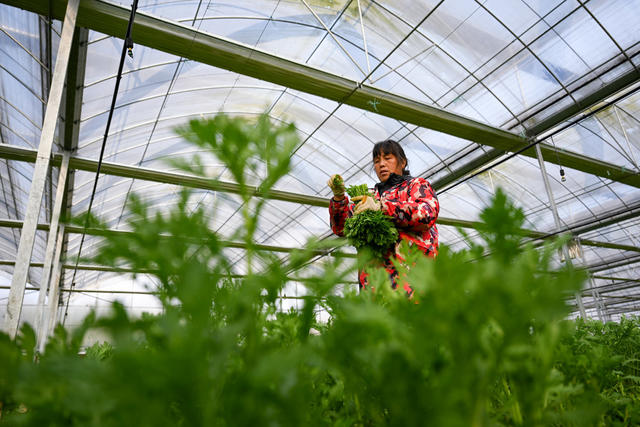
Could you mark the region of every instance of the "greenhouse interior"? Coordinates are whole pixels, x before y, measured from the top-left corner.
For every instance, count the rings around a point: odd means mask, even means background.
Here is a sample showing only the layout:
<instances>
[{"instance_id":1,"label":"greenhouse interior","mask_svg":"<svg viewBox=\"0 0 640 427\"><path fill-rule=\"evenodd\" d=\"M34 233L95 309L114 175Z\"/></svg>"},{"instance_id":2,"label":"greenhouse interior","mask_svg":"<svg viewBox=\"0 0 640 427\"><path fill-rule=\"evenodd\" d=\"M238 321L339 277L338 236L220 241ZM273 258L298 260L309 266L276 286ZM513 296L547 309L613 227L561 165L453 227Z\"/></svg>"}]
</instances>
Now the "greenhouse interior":
<instances>
[{"instance_id":1,"label":"greenhouse interior","mask_svg":"<svg viewBox=\"0 0 640 427\"><path fill-rule=\"evenodd\" d=\"M529 404L504 358L514 357L508 346L526 342L548 379L561 363L524 335L508 343L510 317L561 346L568 342L549 332L552 322L578 322L586 328L627 327L638 354L640 297L640 0L267 0L224 2L208 0L0 0L0 317L6 340L41 362L28 369L46 369L46 354L66 342L77 353L102 342L113 344L113 359L132 344L112 329L120 312L135 337L152 334L134 319L171 319L172 307L196 304L176 284L200 278L216 314L226 300L228 310L212 328L230 328L232 305L242 303L220 290L223 282L247 297L257 285L254 318L284 322L277 327L260 326L267 336L298 321L305 332L283 359L322 353L313 342L321 342L328 355L347 319L378 325L373 311L384 310L384 328L419 317L394 318L397 312L468 325L479 335L501 336L502 350L490 353L505 390L494 391L495 380L478 380L468 390L490 387L494 397L481 404L461 393L402 408L386 403L385 391L366 404L354 379L337 357L328 362L332 387L341 387L339 403L332 391L315 398L313 409L290 409L318 377L273 375L274 386L244 406L231 397L239 385L228 378L220 390L200 394L226 402L200 411L168 396L162 423L201 425L218 421L275 425L310 423L351 425L414 424L416 412L432 410L434 425L519 425L637 425L640 421L640 366L636 357L630 372L618 368L616 400L603 390L584 398L591 389L574 378L569 392L568 370L553 388L547 384L542 405ZM371 156L376 142L396 140L404 151L412 179L430 183L439 204L436 220L440 254L407 267L411 293L396 290L378 309L359 287L359 250L332 232L333 178L338 173L347 185L375 186L381 180ZM504 194L518 229L518 241L492 294L471 278L439 282L419 286L420 278L475 271L479 278L503 246L487 243L487 213L495 209ZM37 426L52 405L43 397L30 401L39 383L6 372L8 380L0 388L0 423L22 417ZM472 338L448 348L447 334L462 334L444 323L429 335L444 340L435 352L457 369L456 351L476 353ZM89 425L88 418L51 409L51 425ZM414 376L436 375L398 349ZM178 225L201 243L169 243ZM451 314L437 304L438 285L448 286ZM248 145L202 137L205 127L218 135L234 135ZM252 128L268 136L266 145L251 145ZM435 397L444 379L419 383ZM342 304L331 299L348 294L361 300ZM24 345L32 335L37 351L35 357ZM472 304L463 301L475 292L486 292ZM183 263L198 262L189 273L176 264ZM252 333L233 345L246 349ZM68 385L80 402L82 386ZM526 316L526 301L541 303ZM406 348L394 332L391 345ZM251 381L271 375L264 367ZM375 394L378 382L362 387ZM79 329L81 345L69 337ZM520 278L534 289L517 288ZM455 401L470 410L453 411ZM583 424L576 414L594 416ZM516 258L521 251L536 262ZM94 412L108 418L110 408ZM420 363L440 364L430 356ZM196 312L183 316L195 323Z\"/></svg>"}]
</instances>

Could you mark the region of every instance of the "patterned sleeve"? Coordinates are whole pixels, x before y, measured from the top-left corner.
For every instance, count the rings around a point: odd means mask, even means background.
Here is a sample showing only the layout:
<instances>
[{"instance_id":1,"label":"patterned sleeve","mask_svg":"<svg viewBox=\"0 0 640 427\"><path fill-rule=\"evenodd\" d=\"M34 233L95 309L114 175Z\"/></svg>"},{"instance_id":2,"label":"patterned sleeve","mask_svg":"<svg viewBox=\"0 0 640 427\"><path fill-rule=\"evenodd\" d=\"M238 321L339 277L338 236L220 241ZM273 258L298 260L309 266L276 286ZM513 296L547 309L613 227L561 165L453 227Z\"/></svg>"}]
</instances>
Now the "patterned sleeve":
<instances>
[{"instance_id":1,"label":"patterned sleeve","mask_svg":"<svg viewBox=\"0 0 640 427\"><path fill-rule=\"evenodd\" d=\"M337 201L331 198L329 207L330 219L330 223L333 233L337 235L342 237L344 235L343 230L346 219L352 216L353 208L353 204L349 202L347 195L343 200Z\"/></svg>"},{"instance_id":2,"label":"patterned sleeve","mask_svg":"<svg viewBox=\"0 0 640 427\"><path fill-rule=\"evenodd\" d=\"M393 217L397 227L418 231L424 231L434 226L439 212L439 203L435 193L428 181L423 178L413 178L409 184L407 189L408 193L405 201L391 200L382 200L382 211L386 214Z\"/></svg>"}]
</instances>

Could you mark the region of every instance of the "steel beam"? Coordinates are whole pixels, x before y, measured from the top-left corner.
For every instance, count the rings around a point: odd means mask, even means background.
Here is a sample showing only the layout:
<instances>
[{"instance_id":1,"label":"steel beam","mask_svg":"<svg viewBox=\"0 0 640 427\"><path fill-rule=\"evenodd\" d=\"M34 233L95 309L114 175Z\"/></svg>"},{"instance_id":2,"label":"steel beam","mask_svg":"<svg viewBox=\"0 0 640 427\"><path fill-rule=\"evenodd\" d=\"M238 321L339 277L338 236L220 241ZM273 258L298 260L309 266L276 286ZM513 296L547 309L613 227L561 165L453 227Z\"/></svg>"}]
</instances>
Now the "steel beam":
<instances>
[{"instance_id":1,"label":"steel beam","mask_svg":"<svg viewBox=\"0 0 640 427\"><path fill-rule=\"evenodd\" d=\"M62 133L61 138L64 149L73 153L77 147L79 133L85 74L88 37L88 30L85 28L78 28L74 37L72 47L71 57L68 69L66 86L64 114L62 118L64 123L61 129Z\"/></svg>"},{"instance_id":2,"label":"steel beam","mask_svg":"<svg viewBox=\"0 0 640 427\"><path fill-rule=\"evenodd\" d=\"M88 35L89 31L85 28L78 28L73 41L72 50L72 58L69 67L67 77L64 116L63 118L64 124L61 128L61 137L64 150L74 154L78 148L79 133L86 66L86 61L88 45ZM68 175L67 188L64 200L64 210L62 214L63 220L70 218L73 201L75 175L75 171L72 170ZM62 244L61 259L66 258L66 250L68 246L68 235L64 234L62 240Z\"/></svg>"},{"instance_id":3,"label":"steel beam","mask_svg":"<svg viewBox=\"0 0 640 427\"><path fill-rule=\"evenodd\" d=\"M64 232L70 234L85 234L94 236L125 235L134 235L132 231L106 229L94 228L85 228L78 226L66 225ZM298 250L302 250L305 248L297 248L276 246L274 245L256 244L251 247L257 250L274 252L289 253ZM241 249L247 249L247 244L243 242L225 241L225 240L220 241L221 246L230 248ZM22 221L7 219L0 219L0 227L18 228L23 225ZM355 254L343 253L334 253L330 255L346 257L355 257ZM48 231L50 228L49 224L38 224L37 227L40 230ZM329 251L320 250L313 252L317 255L327 255ZM170 238L173 236L159 235L158 238ZM345 241L337 242L337 247L344 245ZM40 264L31 264L34 265L42 265Z\"/></svg>"},{"instance_id":4,"label":"steel beam","mask_svg":"<svg viewBox=\"0 0 640 427\"><path fill-rule=\"evenodd\" d=\"M583 98L579 99L578 103L574 103L558 111L552 115L532 126L527 129L526 134L530 138L538 137L558 125L572 118L581 112L593 107L624 89L629 87L640 80L640 72L635 68L631 69Z\"/></svg>"},{"instance_id":5,"label":"steel beam","mask_svg":"<svg viewBox=\"0 0 640 427\"><path fill-rule=\"evenodd\" d=\"M141 271L126 267L116 267L93 264L78 264L77 269L75 263L61 263L61 270L74 270L74 269L86 271L112 272L119 273L151 273L151 271ZM15 265L15 260L8 260L4 259L0 261L0 265ZM29 267L36 268L43 268L45 263L31 262ZM33 289L42 289L33 287Z\"/></svg>"},{"instance_id":6,"label":"steel beam","mask_svg":"<svg viewBox=\"0 0 640 427\"><path fill-rule=\"evenodd\" d=\"M619 210L603 212L599 214L597 218L588 218L579 222L566 226L562 231L569 233L575 236L579 236L583 234L625 221L633 219L640 216L640 204L637 204L629 206L625 206ZM599 247L624 250L633 250L623 246L614 243L598 242L602 245ZM533 238L544 239L550 238L561 233L553 232L555 233L539 233L539 236L534 235L528 236ZM580 238L584 245L592 246L591 240Z\"/></svg>"},{"instance_id":7,"label":"steel beam","mask_svg":"<svg viewBox=\"0 0 640 427\"><path fill-rule=\"evenodd\" d=\"M608 310L609 314L612 315L620 314L624 314L632 312L636 312L640 311L640 305L634 305L632 306L619 308L617 309Z\"/></svg>"},{"instance_id":8,"label":"steel beam","mask_svg":"<svg viewBox=\"0 0 640 427\"><path fill-rule=\"evenodd\" d=\"M83 227L67 225L66 232L73 234L86 234L98 236L103 236L111 234L122 234L131 233L130 231L101 229L91 228L83 229ZM585 246L606 248L640 253L640 248L635 246L596 241L588 239L580 239L581 244ZM473 221L468 221L442 217L437 219L440 225L445 225L471 229L478 229L482 223ZM521 229L520 234L531 239L544 240L555 238L556 234L548 234L531 230ZM261 250L287 253L299 248L291 248L268 245L256 245L255 248ZM22 226L22 221L3 218L0 218L0 227L18 228ZM233 248L243 249L247 246L242 242L223 241L222 244ZM38 224L38 230L49 231L49 224ZM325 251L319 251L320 255Z\"/></svg>"},{"instance_id":9,"label":"steel beam","mask_svg":"<svg viewBox=\"0 0 640 427\"><path fill-rule=\"evenodd\" d=\"M547 194L554 219L554 222L556 227L556 231L561 231L562 225L557 209L551 186L547 174L545 165L539 145L536 145L536 154L540 169L541 174ZM581 316L585 319L587 318L585 310L580 293L576 293L574 297L578 305ZM568 250L567 245L563 243L562 250L565 258L565 262L569 268L572 265Z\"/></svg>"},{"instance_id":10,"label":"steel beam","mask_svg":"<svg viewBox=\"0 0 640 427\"><path fill-rule=\"evenodd\" d=\"M434 190L438 191L468 174L488 164L503 155L506 151L498 149L491 148L480 156L474 159L441 178L430 182ZM424 178L429 178L426 174Z\"/></svg>"},{"instance_id":11,"label":"steel beam","mask_svg":"<svg viewBox=\"0 0 640 427\"><path fill-rule=\"evenodd\" d=\"M44 349L44 346L48 337L52 335L57 319L60 282L62 269L61 255L62 251L62 244L65 233L65 226L63 223L60 227L58 234L58 241L56 247L56 252L54 256L54 268L52 274L52 279L49 291L48 310L45 318L46 334L41 334L38 346L41 353Z\"/></svg>"},{"instance_id":12,"label":"steel beam","mask_svg":"<svg viewBox=\"0 0 640 427\"><path fill-rule=\"evenodd\" d=\"M608 294L608 293L624 291L630 289L637 289L640 282L639 280L631 279L626 279L618 278L616 283L609 283L602 285L595 286L594 288L602 295ZM586 289L582 291L582 295L586 295L589 290ZM597 279L598 276L592 276L592 278Z\"/></svg>"},{"instance_id":13,"label":"steel beam","mask_svg":"<svg viewBox=\"0 0 640 427\"><path fill-rule=\"evenodd\" d=\"M48 236L43 267L43 271L37 305L36 320L36 331L39 341L45 333L45 325L44 321L45 317L45 299L48 291L52 268L54 259L54 255L57 251L56 244L59 240L57 235L60 217L62 210L63 201L67 179L70 154L67 150L63 155L62 163L59 169L59 173L55 199Z\"/></svg>"},{"instance_id":14,"label":"steel beam","mask_svg":"<svg viewBox=\"0 0 640 427\"><path fill-rule=\"evenodd\" d=\"M98 289L67 288L60 288L58 292L77 293L122 293L145 294L155 294L158 292L150 291L125 291ZM135 271L131 269L123 269L106 266L86 264L84 265L79 265L78 270L109 272L141 273L140 271ZM316 279L312 278L296 277L286 277L287 281L299 282L302 283L315 281ZM243 279L248 277L247 275L235 274L221 276L228 279ZM62 269L76 269L75 264L62 264ZM8 260L0 260L0 265L14 265L14 261ZM43 263L32 263L31 267L42 267ZM339 283L358 284L358 281L347 281ZM25 289L34 291L40 289L35 287L28 287ZM10 286L0 286L0 289L10 289ZM152 274L155 271L145 271L144 273Z\"/></svg>"},{"instance_id":15,"label":"steel beam","mask_svg":"<svg viewBox=\"0 0 640 427\"><path fill-rule=\"evenodd\" d=\"M46 179L48 173L52 147L56 129L66 74L76 22L79 0L70 0L66 8L63 27L49 96L38 151L34 173L31 184L28 202L17 255L17 262L13 273L11 286L3 328L12 338L17 334L28 272L34 243L37 223L40 211Z\"/></svg>"},{"instance_id":16,"label":"steel beam","mask_svg":"<svg viewBox=\"0 0 640 427\"><path fill-rule=\"evenodd\" d=\"M595 263L587 266L585 268L594 273L598 272L626 266L637 263L640 263L640 255L633 255L631 256L625 256L617 257L613 259L604 261L599 263Z\"/></svg>"},{"instance_id":17,"label":"steel beam","mask_svg":"<svg viewBox=\"0 0 640 427\"><path fill-rule=\"evenodd\" d=\"M604 304L606 310L609 314L611 307L617 307L621 305L640 301L640 296L634 297L629 297L619 296L617 297L609 297L605 299ZM587 309L594 309L598 310L598 304L595 300L587 303L583 306ZM614 310L610 313L618 314L620 313ZM635 311L634 309L629 311ZM622 312L628 312L627 310Z\"/></svg>"},{"instance_id":18,"label":"steel beam","mask_svg":"<svg viewBox=\"0 0 640 427\"><path fill-rule=\"evenodd\" d=\"M640 248L634 246L615 243L597 241L590 239L582 239L581 237L580 241L582 245L587 246L621 250L633 252L640 252ZM476 221L470 221L443 217L439 217L437 221L439 225L444 225L472 229L479 229L483 223ZM520 234L525 237L536 240L547 240L557 237L558 233L545 233L533 230L521 229ZM576 235L581 233L573 232L573 228L569 225L567 231ZM606 225L610 225L614 222L610 220L602 223ZM589 231L595 228L589 227Z\"/></svg>"},{"instance_id":19,"label":"steel beam","mask_svg":"<svg viewBox=\"0 0 640 427\"><path fill-rule=\"evenodd\" d=\"M608 280L621 282L640 283L640 279L631 279L618 277L608 276L594 275L593 278L595 279L604 280Z\"/></svg>"},{"instance_id":20,"label":"steel beam","mask_svg":"<svg viewBox=\"0 0 640 427\"><path fill-rule=\"evenodd\" d=\"M587 220L584 225L570 228L570 231L576 234L583 234L592 231L635 218L640 216L640 205L636 205L632 207L625 207L619 211L610 213L604 212L599 215L600 218L607 218L605 219L598 219L598 218Z\"/></svg>"},{"instance_id":21,"label":"steel beam","mask_svg":"<svg viewBox=\"0 0 640 427\"><path fill-rule=\"evenodd\" d=\"M214 181L208 178L198 177L181 173L177 173L107 162L103 162L101 166L101 173L110 175L189 187L240 194L240 186L234 183L218 181ZM271 190L267 196L271 199L323 207L328 207L330 199L276 190ZM4 144L0 144L0 158L33 162L35 157L34 150ZM97 171L98 162L94 160L72 156L70 160L70 169L92 172ZM59 165L61 158L61 154L53 154L52 165ZM248 189L258 196L262 193L257 187L247 186Z\"/></svg>"}]
</instances>

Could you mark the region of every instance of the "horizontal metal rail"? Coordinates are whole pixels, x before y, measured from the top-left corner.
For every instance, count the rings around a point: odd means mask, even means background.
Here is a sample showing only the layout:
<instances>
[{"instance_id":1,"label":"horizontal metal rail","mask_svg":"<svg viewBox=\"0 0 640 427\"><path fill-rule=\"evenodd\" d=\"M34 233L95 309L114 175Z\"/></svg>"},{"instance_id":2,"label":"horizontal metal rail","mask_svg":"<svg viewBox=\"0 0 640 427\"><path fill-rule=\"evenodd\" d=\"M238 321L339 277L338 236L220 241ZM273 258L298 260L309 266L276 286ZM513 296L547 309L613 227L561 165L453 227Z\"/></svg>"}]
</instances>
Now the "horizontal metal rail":
<instances>
[{"instance_id":1,"label":"horizontal metal rail","mask_svg":"<svg viewBox=\"0 0 640 427\"><path fill-rule=\"evenodd\" d=\"M218 181L186 174L125 165L115 163L103 162L100 170L105 174L162 183L184 186L194 188L233 193L237 194L241 191L238 184ZM329 199L322 197L275 190L271 190L268 194L264 194L256 187L247 187L257 196L265 196L270 199L321 207L329 207ZM0 158L30 162L35 162L36 150L4 144L0 144ZM70 169L93 172L97 170L97 161L78 157L72 156L70 160ZM481 226L481 222L449 218L440 216L437 224L464 228L477 229ZM580 240L584 245L636 251L639 249L632 246L588 240ZM550 237L545 233L529 230L522 230L522 236L537 239L546 239ZM54 153L51 164L55 166L59 166L63 155Z\"/></svg>"},{"instance_id":2,"label":"horizontal metal rail","mask_svg":"<svg viewBox=\"0 0 640 427\"><path fill-rule=\"evenodd\" d=\"M148 295L156 295L159 293L155 291L140 291L118 290L109 290L87 289L77 288L71 289L67 288L63 288L59 291L70 293L88 293L111 294L125 294ZM305 299L308 297L300 296L293 296L281 295L276 298L279 299ZM308 280L304 279L288 278L288 280L300 282L304 282ZM25 291L36 291L40 288L32 287L26 287ZM11 287L2 285L1 284L0 289L8 289ZM231 277L234 278L242 278L247 276L237 275L237 277ZM348 284L357 284L357 282L345 282Z\"/></svg>"},{"instance_id":3,"label":"horizontal metal rail","mask_svg":"<svg viewBox=\"0 0 640 427\"><path fill-rule=\"evenodd\" d=\"M132 231L93 228L85 228L66 224L65 231L72 234L84 234L99 236L132 234ZM605 242L596 241L588 239L580 239L580 243L585 246L599 247L640 253L640 248L634 246ZM464 228L477 229L481 228L482 223L478 222L443 218L438 218L438 224L454 226ZM259 250L278 252L289 253L295 250L305 250L301 248L282 247L272 245L256 244L252 248ZM531 230L522 229L520 232L522 236L534 239L540 239L545 240L554 238L557 236ZM0 227L17 228L22 227L22 221L9 219L0 219ZM318 250L313 253L317 255L328 255L350 257L355 257L354 254ZM221 245L232 248L246 249L247 245L243 242L221 241ZM49 230L49 224L38 224L37 229L46 231ZM336 239L336 245L341 246L346 244L344 240ZM161 237L170 237L168 236L158 236Z\"/></svg>"},{"instance_id":4,"label":"horizontal metal rail","mask_svg":"<svg viewBox=\"0 0 640 427\"><path fill-rule=\"evenodd\" d=\"M65 232L71 234L84 234L96 236L133 235L132 231L95 228L84 228L79 226L65 225ZM307 250L303 248L284 247L272 245L258 244L257 243L251 246L254 250L286 253L290 253L297 250ZM312 255L325 255L354 258L355 254L340 252L336 252L332 250L311 250ZM243 242L238 242L222 240L219 242L223 247L241 249L247 249L248 245ZM18 220L4 219L0 219L0 227L17 228L22 227L22 221ZM49 224L37 224L37 230L49 231ZM335 239L336 247L344 246L347 241L340 239ZM171 238L174 236L161 235L157 238Z\"/></svg>"}]
</instances>

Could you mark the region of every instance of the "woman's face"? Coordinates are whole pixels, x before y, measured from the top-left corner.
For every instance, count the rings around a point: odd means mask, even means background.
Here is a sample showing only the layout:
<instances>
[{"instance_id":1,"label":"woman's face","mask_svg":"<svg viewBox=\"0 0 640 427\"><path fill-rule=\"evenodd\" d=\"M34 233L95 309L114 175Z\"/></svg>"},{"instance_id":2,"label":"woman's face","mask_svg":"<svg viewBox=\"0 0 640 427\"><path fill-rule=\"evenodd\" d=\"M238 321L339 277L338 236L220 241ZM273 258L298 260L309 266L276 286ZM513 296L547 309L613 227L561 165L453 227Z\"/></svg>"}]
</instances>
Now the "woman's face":
<instances>
[{"instance_id":1,"label":"woman's face","mask_svg":"<svg viewBox=\"0 0 640 427\"><path fill-rule=\"evenodd\" d=\"M404 160L399 162L395 155L388 153L382 153L382 154L374 158L374 168L379 180L382 182L386 182L392 172L401 176L403 171L405 164Z\"/></svg>"}]
</instances>

